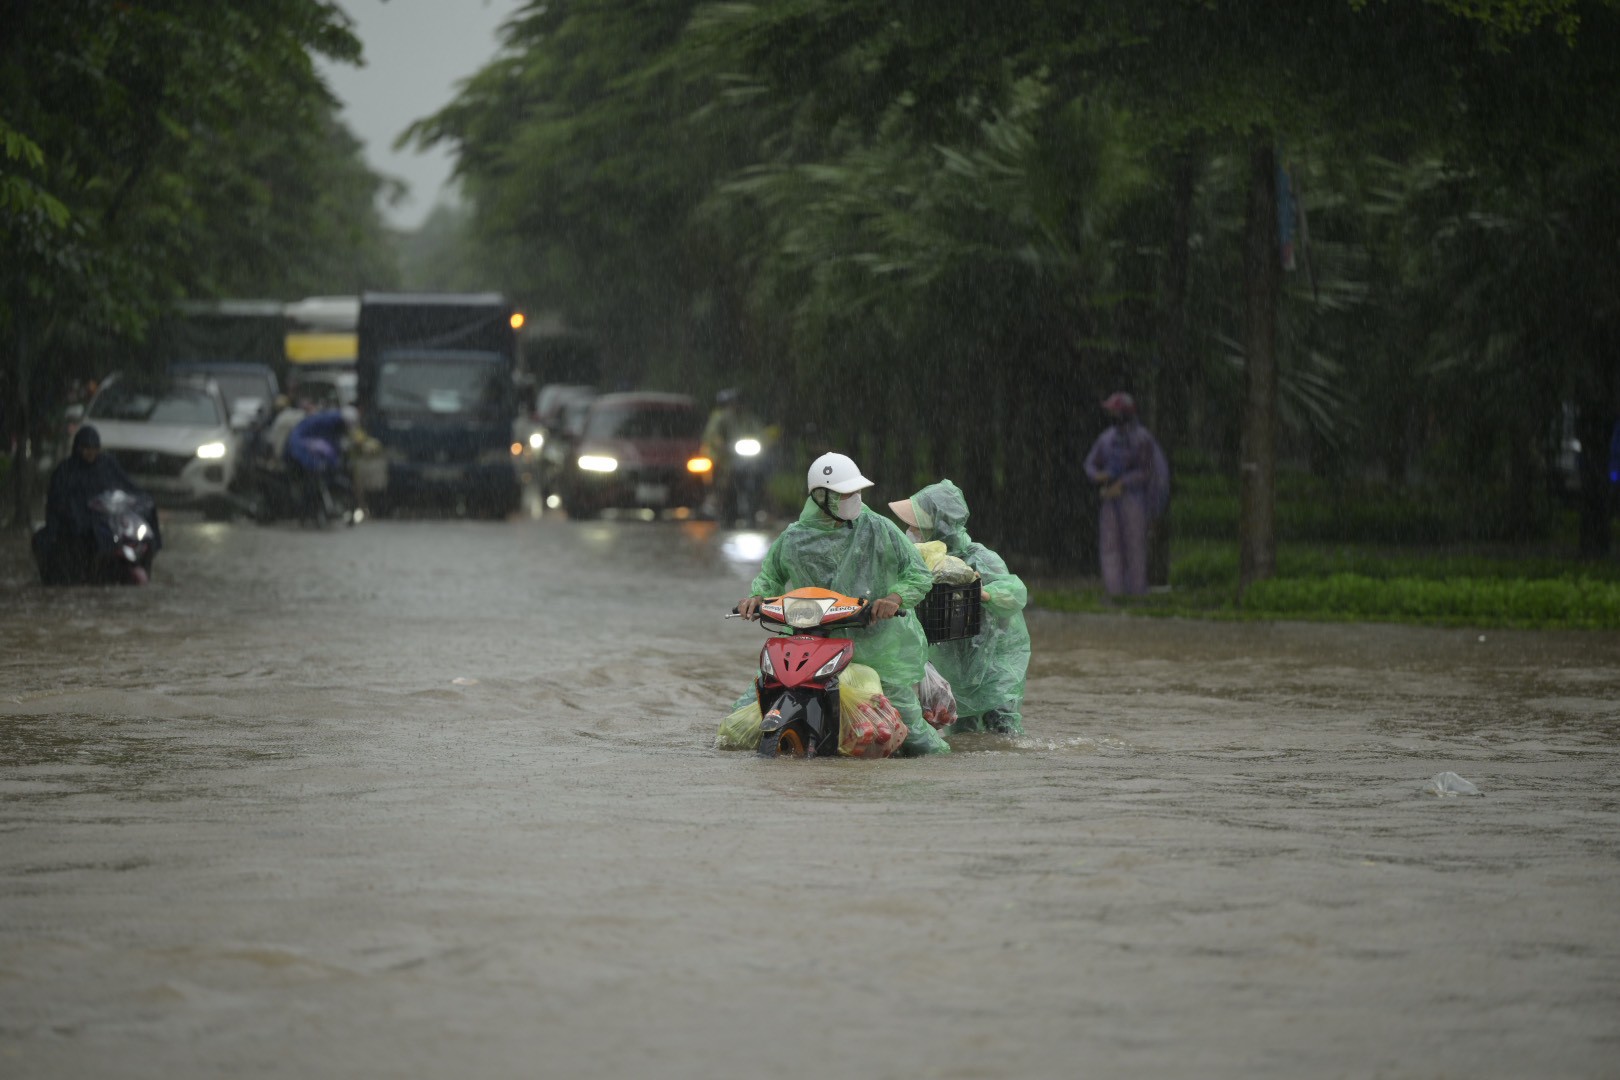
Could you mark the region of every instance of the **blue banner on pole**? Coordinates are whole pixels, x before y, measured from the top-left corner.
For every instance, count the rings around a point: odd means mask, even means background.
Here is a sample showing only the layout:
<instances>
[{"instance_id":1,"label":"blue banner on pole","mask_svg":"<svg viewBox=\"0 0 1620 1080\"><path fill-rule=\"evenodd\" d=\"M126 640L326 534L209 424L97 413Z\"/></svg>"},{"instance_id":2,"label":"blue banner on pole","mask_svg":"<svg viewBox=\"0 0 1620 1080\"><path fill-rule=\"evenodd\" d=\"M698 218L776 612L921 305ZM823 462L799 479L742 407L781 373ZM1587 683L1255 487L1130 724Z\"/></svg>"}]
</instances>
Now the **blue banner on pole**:
<instances>
[{"instance_id":1,"label":"blue banner on pole","mask_svg":"<svg viewBox=\"0 0 1620 1080\"><path fill-rule=\"evenodd\" d=\"M1279 249L1280 262L1283 270L1293 272L1296 268L1295 241L1295 229L1297 212L1290 174L1282 165L1279 152L1276 178Z\"/></svg>"}]
</instances>

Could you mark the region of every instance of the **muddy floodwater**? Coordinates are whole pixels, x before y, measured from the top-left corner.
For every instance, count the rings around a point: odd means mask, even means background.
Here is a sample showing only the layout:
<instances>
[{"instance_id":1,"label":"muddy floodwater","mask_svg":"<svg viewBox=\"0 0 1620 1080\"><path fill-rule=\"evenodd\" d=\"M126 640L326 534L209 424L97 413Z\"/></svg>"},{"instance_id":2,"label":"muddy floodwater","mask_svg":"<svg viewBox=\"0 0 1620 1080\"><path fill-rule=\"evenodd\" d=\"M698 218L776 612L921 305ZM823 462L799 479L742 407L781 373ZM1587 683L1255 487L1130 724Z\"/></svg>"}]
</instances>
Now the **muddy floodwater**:
<instances>
[{"instance_id":1,"label":"muddy floodwater","mask_svg":"<svg viewBox=\"0 0 1620 1080\"><path fill-rule=\"evenodd\" d=\"M34 585L16 537L0 560L0 1077L985 1077L1175 1076L1616 1077L1620 1066L1620 635L1438 630L1368 625L1241 625L1035 612L1025 738L958 737L953 755L914 761L772 761L711 749L717 721L752 674L762 634L721 614L743 593L769 538L690 522L392 521L324 532L174 518L150 588L46 590ZM1480 796L1439 798L1424 785L1446 770L1477 784Z\"/></svg>"}]
</instances>

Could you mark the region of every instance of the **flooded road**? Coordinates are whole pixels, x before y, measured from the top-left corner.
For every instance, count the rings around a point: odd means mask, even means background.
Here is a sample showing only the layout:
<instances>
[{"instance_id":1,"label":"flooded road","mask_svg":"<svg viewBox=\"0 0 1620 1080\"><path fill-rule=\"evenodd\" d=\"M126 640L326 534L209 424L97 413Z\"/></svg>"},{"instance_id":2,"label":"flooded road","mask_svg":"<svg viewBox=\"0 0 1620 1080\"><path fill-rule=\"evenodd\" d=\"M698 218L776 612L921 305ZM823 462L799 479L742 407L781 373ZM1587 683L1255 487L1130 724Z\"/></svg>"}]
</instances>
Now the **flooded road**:
<instances>
[{"instance_id":1,"label":"flooded road","mask_svg":"<svg viewBox=\"0 0 1620 1080\"><path fill-rule=\"evenodd\" d=\"M751 674L762 634L720 615L745 591L768 537L691 523L405 521L323 533L176 519L149 589L45 591L13 539L0 563L0 1076L31 1077L635 1077L1510 1076L1615 1076L1620 1039L1620 635L1441 631L1382 626L1242 625L1035 613L1025 740L961 736L951 756L906 762L770 762L710 749L716 724ZM1476 783L1482 796L1438 799L1423 786L1446 769Z\"/></svg>"}]
</instances>

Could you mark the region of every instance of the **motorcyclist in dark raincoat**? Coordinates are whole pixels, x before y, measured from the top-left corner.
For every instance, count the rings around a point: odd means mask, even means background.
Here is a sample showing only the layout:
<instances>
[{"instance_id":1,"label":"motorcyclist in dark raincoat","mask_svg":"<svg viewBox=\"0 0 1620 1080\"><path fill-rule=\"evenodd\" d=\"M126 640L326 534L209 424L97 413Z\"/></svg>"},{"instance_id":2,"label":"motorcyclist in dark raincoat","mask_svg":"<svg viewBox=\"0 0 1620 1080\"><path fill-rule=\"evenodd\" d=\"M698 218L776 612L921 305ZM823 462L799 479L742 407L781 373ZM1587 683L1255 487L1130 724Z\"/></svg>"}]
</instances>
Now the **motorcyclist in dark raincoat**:
<instances>
[{"instance_id":1,"label":"motorcyclist in dark raincoat","mask_svg":"<svg viewBox=\"0 0 1620 1080\"><path fill-rule=\"evenodd\" d=\"M121 490L137 496L146 494L129 477L111 454L102 452L99 433L94 426L84 425L74 435L70 455L55 467L49 480L46 499L46 522L32 537L33 549L46 584L80 583L89 579L98 558L110 551L112 538L99 517L90 509L90 501L108 490ZM153 533L153 552L163 545L155 513L148 523Z\"/></svg>"}]
</instances>

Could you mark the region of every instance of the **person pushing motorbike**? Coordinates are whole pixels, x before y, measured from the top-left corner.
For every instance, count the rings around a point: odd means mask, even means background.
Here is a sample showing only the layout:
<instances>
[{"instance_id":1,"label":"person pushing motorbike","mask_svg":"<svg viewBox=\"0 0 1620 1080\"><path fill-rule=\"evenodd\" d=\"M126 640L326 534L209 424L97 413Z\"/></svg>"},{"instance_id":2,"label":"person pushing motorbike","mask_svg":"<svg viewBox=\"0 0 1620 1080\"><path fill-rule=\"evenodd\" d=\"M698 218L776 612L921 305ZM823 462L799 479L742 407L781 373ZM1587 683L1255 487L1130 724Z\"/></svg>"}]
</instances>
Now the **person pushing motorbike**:
<instances>
[{"instance_id":1,"label":"person pushing motorbike","mask_svg":"<svg viewBox=\"0 0 1620 1080\"><path fill-rule=\"evenodd\" d=\"M894 523L863 505L861 492L873 485L847 455L829 452L814 460L807 473L808 496L800 516L773 542L751 587L751 595L738 603L737 611L747 619L757 618L762 599L802 587L819 587L870 600L872 615L869 627L848 631L854 643L854 661L877 670L886 697L898 710L910 731L899 752L906 756L950 752L943 737L923 720L915 689L927 661L927 641L916 618L894 618L904 608L914 607L932 587L932 577L912 544ZM736 704L743 705L751 695L744 695Z\"/></svg>"},{"instance_id":2,"label":"person pushing motorbike","mask_svg":"<svg viewBox=\"0 0 1620 1080\"><path fill-rule=\"evenodd\" d=\"M996 551L972 540L964 527L970 513L962 490L948 479L924 487L907 500L890 503L891 511L910 527L907 535L917 542L942 540L948 553L963 560L980 575L983 615L980 633L970 638L936 642L929 647L930 660L952 687L959 718L948 733L989 731L1004 734L1022 734L1021 709L1032 646L1022 611L1027 602L1027 588Z\"/></svg>"}]
</instances>

